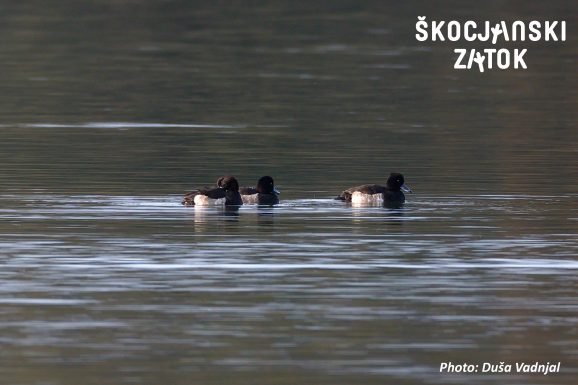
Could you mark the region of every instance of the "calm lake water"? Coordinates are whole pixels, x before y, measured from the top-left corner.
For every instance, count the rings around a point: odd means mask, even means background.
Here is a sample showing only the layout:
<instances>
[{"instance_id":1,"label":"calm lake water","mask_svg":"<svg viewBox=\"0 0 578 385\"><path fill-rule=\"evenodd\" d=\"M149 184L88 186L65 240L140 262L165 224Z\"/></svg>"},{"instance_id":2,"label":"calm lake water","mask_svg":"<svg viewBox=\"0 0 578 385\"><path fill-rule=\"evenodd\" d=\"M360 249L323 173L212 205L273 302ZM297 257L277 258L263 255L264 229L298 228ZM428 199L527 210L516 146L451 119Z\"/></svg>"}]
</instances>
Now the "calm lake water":
<instances>
[{"instance_id":1,"label":"calm lake water","mask_svg":"<svg viewBox=\"0 0 578 385\"><path fill-rule=\"evenodd\" d=\"M576 4L572 1L522 3L453 1L442 2L333 1L296 4L279 1L244 3L173 1L60 1L50 6L36 0L0 6L0 272L0 382L11 385L222 384L575 384L578 373L578 85L576 79ZM512 43L509 48L527 48L527 71L453 71L455 44L419 43L414 38L417 14L433 20L568 20L568 42ZM216 208L184 208L179 204L182 193L230 173L249 186L264 174L274 175L283 203L273 208L245 206L234 212ZM414 191L402 208L352 207L331 199L346 187L367 182L383 183L391 171L401 171ZM560 374L439 374L440 362L460 363L562 362Z\"/></svg>"}]
</instances>

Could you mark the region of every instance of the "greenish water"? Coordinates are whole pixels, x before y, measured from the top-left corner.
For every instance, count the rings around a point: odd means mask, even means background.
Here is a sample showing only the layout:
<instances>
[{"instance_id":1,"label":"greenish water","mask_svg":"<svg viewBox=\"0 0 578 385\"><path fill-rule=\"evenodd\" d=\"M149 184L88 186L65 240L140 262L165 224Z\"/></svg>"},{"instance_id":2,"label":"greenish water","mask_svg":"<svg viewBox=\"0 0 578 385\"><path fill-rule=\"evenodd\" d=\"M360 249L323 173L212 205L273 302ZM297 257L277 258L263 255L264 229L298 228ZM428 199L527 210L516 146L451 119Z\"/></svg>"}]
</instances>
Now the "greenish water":
<instances>
[{"instance_id":1,"label":"greenish water","mask_svg":"<svg viewBox=\"0 0 578 385\"><path fill-rule=\"evenodd\" d=\"M293 4L279 1L247 3L171 1L108 1L83 3L65 0L50 5L37 1L0 5L0 291L0 375L2 384L320 384L447 383L574 384L578 369L578 259L578 167L575 3L567 1L545 3L451 2L340 1ZM514 19L568 20L568 42L528 44L527 71L453 71L453 44L415 42L415 22L422 13L433 19ZM283 202L275 208L242 207L236 212L181 207L181 194L230 173L249 186L265 173L274 176ZM383 183L390 171L402 171L414 192L401 210L376 207L353 208L331 199L346 187L368 182ZM439 374L440 362L561 362L560 374Z\"/></svg>"}]
</instances>

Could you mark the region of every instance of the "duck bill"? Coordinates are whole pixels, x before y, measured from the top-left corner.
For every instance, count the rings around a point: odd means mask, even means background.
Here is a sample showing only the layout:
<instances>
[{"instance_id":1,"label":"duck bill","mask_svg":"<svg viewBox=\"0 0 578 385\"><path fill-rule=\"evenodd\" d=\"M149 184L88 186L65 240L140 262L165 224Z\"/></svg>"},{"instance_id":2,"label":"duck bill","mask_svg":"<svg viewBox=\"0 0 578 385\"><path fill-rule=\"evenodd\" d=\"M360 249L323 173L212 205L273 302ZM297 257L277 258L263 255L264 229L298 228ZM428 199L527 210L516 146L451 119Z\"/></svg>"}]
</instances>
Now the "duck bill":
<instances>
[{"instance_id":1,"label":"duck bill","mask_svg":"<svg viewBox=\"0 0 578 385\"><path fill-rule=\"evenodd\" d=\"M280 193L280 191L276 188L273 189L273 190L275 194L279 195Z\"/></svg>"},{"instance_id":2,"label":"duck bill","mask_svg":"<svg viewBox=\"0 0 578 385\"><path fill-rule=\"evenodd\" d=\"M413 192L407 185L403 184L401 187L401 190L407 193L413 193Z\"/></svg>"}]
</instances>

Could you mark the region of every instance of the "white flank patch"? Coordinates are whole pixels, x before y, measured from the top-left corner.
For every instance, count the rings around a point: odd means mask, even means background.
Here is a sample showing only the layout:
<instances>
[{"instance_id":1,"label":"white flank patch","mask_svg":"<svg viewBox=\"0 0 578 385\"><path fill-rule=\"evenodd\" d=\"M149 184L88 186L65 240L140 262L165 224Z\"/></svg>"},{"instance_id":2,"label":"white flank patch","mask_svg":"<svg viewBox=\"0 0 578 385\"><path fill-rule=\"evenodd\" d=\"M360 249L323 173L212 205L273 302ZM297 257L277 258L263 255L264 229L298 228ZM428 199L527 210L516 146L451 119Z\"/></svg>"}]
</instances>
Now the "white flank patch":
<instances>
[{"instance_id":1,"label":"white flank patch","mask_svg":"<svg viewBox=\"0 0 578 385\"><path fill-rule=\"evenodd\" d=\"M225 204L225 198L216 199L212 199L204 195L199 195L194 196L194 201L195 205L201 206L220 205L221 205Z\"/></svg>"},{"instance_id":2,"label":"white flank patch","mask_svg":"<svg viewBox=\"0 0 578 385\"><path fill-rule=\"evenodd\" d=\"M367 194L355 191L357 192L353 192L351 201L353 205L374 205L383 204L383 194L380 193L376 194Z\"/></svg>"},{"instance_id":3,"label":"white flank patch","mask_svg":"<svg viewBox=\"0 0 578 385\"><path fill-rule=\"evenodd\" d=\"M244 204L257 204L258 202L258 194L252 194L250 195L241 195L243 203Z\"/></svg>"}]
</instances>

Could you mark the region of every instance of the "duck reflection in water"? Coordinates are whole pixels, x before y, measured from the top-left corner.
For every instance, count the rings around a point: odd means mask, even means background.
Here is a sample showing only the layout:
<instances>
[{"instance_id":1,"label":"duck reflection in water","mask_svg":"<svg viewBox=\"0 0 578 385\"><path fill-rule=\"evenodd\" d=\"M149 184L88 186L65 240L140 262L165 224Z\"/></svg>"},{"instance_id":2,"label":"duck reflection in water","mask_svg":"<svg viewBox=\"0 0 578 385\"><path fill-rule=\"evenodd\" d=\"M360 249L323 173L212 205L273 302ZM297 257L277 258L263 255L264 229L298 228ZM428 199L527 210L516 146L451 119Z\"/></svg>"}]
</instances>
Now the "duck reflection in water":
<instances>
[{"instance_id":1,"label":"duck reflection in water","mask_svg":"<svg viewBox=\"0 0 578 385\"><path fill-rule=\"evenodd\" d=\"M224 206L222 210L223 215L223 219L226 221L233 222L238 222L239 220L239 206Z\"/></svg>"},{"instance_id":2,"label":"duck reflection in water","mask_svg":"<svg viewBox=\"0 0 578 385\"><path fill-rule=\"evenodd\" d=\"M257 222L258 226L262 227L267 230L273 229L273 225L275 224L276 216L275 212L276 208L272 206L263 206L261 205L257 207Z\"/></svg>"},{"instance_id":3,"label":"duck reflection in water","mask_svg":"<svg viewBox=\"0 0 578 385\"><path fill-rule=\"evenodd\" d=\"M213 223L224 222L239 222L239 206L223 206L221 207L198 207L193 211L194 215L194 220L195 224L208 225Z\"/></svg>"},{"instance_id":4,"label":"duck reflection in water","mask_svg":"<svg viewBox=\"0 0 578 385\"><path fill-rule=\"evenodd\" d=\"M386 210L387 219L385 223L390 226L399 226L403 225L404 221L403 219L405 210L402 208L403 204L384 204L385 212Z\"/></svg>"},{"instance_id":5,"label":"duck reflection in water","mask_svg":"<svg viewBox=\"0 0 578 385\"><path fill-rule=\"evenodd\" d=\"M370 221L378 221L384 223L389 226L400 226L404 223L403 219L405 210L403 208L403 203L382 203L379 204L367 205L352 204L352 212L353 222L361 224Z\"/></svg>"}]
</instances>

